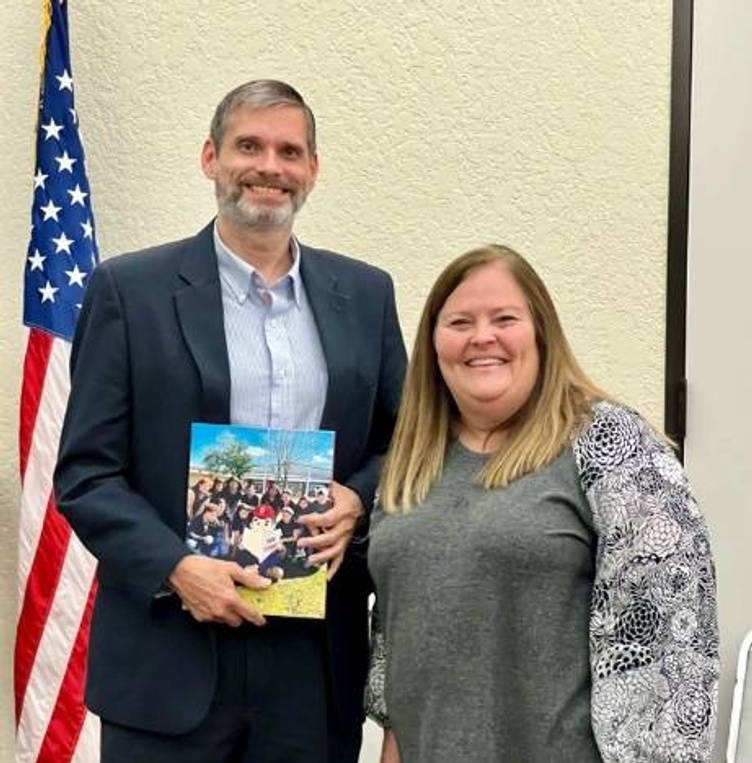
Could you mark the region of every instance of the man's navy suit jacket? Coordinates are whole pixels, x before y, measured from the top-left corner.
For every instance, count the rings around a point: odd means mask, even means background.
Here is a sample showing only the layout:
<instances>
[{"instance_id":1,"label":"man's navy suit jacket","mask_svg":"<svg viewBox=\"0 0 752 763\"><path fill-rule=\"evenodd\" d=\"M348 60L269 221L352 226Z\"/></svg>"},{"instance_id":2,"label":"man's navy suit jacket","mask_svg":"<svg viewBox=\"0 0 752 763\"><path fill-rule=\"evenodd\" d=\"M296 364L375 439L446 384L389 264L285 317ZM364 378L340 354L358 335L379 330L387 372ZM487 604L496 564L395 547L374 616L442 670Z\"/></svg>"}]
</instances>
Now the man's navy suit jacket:
<instances>
[{"instance_id":1,"label":"man's navy suit jacket","mask_svg":"<svg viewBox=\"0 0 752 763\"><path fill-rule=\"evenodd\" d=\"M99 584L91 631L86 696L89 709L111 722L173 735L195 728L207 712L216 686L216 626L196 623L174 596L154 597L185 552L186 498L190 423L196 421L227 423L230 415L230 375L223 320L222 299L211 224L195 237L108 260L94 271L79 318L71 359L71 392L62 435L55 484L59 508L98 561ZM354 489L370 511L381 457L386 449L393 429L406 363L391 279L381 270L336 254L301 246L301 274L318 328L330 377L321 426L336 431L334 479ZM326 620L335 703L341 719L348 726L362 718L362 692L367 663L367 596L370 585L364 558L351 550L329 586Z\"/></svg>"}]
</instances>

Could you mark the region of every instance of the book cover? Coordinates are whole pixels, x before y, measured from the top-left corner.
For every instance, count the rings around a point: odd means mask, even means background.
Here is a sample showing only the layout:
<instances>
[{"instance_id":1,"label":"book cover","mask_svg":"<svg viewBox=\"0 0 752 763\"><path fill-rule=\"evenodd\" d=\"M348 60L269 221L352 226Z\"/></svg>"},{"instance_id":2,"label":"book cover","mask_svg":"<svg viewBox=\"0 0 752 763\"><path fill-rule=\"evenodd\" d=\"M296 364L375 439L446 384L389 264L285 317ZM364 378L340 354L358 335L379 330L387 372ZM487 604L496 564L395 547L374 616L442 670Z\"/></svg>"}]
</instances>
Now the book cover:
<instances>
[{"instance_id":1,"label":"book cover","mask_svg":"<svg viewBox=\"0 0 752 763\"><path fill-rule=\"evenodd\" d=\"M202 423L195 422L191 426L187 505L186 545L195 553L218 559L234 561L243 566L256 565L260 573L274 582L261 592L240 587L241 595L266 615L322 619L325 615L326 593L326 567L311 566L309 549L298 548L296 541L310 531L297 520L306 514L325 511L332 505L328 489L332 477L335 433L325 430L288 430Z\"/></svg>"}]
</instances>

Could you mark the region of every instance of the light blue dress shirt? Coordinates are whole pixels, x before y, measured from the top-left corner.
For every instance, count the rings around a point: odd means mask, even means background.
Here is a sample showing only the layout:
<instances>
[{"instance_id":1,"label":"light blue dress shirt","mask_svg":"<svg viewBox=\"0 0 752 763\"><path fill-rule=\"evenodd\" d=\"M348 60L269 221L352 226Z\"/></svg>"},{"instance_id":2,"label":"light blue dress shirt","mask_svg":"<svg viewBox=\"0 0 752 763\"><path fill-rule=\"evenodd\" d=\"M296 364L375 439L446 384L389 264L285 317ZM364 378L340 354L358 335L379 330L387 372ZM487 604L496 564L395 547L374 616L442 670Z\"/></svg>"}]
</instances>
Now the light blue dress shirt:
<instances>
[{"instance_id":1,"label":"light blue dress shirt","mask_svg":"<svg viewBox=\"0 0 752 763\"><path fill-rule=\"evenodd\" d=\"M291 240L293 263L289 272L273 284L267 285L255 269L230 250L220 237L215 224L214 239L221 284L225 330L231 377L231 423L249 426L295 429L319 429L327 391L328 371L315 320L300 274L300 251L297 241Z\"/></svg>"}]
</instances>

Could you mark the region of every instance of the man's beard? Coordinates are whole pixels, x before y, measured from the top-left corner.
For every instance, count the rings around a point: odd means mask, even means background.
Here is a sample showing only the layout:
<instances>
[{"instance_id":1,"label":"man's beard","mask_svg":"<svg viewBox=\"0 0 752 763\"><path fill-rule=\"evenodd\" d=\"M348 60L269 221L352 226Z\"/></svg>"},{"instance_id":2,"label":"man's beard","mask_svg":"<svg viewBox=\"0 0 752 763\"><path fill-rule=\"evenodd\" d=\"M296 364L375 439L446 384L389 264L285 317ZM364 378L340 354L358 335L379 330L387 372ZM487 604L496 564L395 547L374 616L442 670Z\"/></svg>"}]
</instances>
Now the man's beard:
<instances>
[{"instance_id":1,"label":"man's beard","mask_svg":"<svg viewBox=\"0 0 752 763\"><path fill-rule=\"evenodd\" d=\"M243 186L237 187L230 191L215 183L215 193L220 214L240 226L257 230L271 230L291 227L297 213L303 206L308 194L301 190L296 194L292 194L283 205L266 205L252 202L243 198Z\"/></svg>"}]
</instances>

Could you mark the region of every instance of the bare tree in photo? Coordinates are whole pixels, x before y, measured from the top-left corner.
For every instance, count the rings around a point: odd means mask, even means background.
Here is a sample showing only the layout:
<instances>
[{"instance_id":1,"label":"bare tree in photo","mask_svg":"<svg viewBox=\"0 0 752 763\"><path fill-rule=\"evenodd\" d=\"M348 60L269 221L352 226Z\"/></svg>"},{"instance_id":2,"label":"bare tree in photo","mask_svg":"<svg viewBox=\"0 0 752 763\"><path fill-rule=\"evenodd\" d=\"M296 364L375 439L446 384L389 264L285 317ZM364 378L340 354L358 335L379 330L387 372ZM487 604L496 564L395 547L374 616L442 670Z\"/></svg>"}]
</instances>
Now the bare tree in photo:
<instances>
[{"instance_id":1,"label":"bare tree in photo","mask_svg":"<svg viewBox=\"0 0 752 763\"><path fill-rule=\"evenodd\" d=\"M300 439L297 432L289 430L281 430L273 433L269 441L270 455L277 484L283 489L287 488L292 467L296 460L300 458L299 449Z\"/></svg>"},{"instance_id":2,"label":"bare tree in photo","mask_svg":"<svg viewBox=\"0 0 752 763\"><path fill-rule=\"evenodd\" d=\"M271 433L268 444L272 468L277 484L283 489L287 488L292 477L302 481L306 488L310 477L310 462L316 447L317 432L288 430L279 430Z\"/></svg>"}]
</instances>

